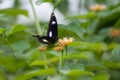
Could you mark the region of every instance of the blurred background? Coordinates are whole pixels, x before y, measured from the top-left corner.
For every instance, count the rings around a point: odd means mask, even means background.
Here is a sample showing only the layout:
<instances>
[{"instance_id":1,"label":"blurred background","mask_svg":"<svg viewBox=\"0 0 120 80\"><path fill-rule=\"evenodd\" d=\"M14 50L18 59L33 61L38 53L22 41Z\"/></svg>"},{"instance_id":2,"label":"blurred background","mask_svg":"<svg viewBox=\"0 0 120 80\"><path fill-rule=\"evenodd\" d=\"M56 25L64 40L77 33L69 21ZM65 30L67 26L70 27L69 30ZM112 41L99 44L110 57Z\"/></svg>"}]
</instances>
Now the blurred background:
<instances>
[{"instance_id":1,"label":"blurred background","mask_svg":"<svg viewBox=\"0 0 120 80\"><path fill-rule=\"evenodd\" d=\"M120 0L0 0L0 80L120 80ZM74 38L74 40L69 45L63 46L63 48L61 51L60 49L54 50L54 47L56 47L59 45L48 46L42 50L38 47L44 44L39 43L36 39L31 36L34 35L46 35L50 18L52 11L55 6L55 10L54 12L57 19L58 25L58 33L59 38L64 40L63 38L67 37L67 39ZM61 69L60 61L61 55L60 57L61 52L63 54L64 64ZM67 53L67 55L64 54Z\"/></svg>"}]
</instances>

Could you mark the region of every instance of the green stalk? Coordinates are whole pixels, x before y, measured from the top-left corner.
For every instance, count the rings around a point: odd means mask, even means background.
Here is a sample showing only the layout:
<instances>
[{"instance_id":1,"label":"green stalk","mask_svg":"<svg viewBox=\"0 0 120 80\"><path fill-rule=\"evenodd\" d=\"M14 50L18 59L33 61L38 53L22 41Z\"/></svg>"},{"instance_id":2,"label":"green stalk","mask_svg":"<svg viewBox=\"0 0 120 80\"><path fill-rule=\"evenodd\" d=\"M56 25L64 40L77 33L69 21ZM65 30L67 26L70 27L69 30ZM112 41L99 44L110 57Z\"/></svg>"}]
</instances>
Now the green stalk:
<instances>
[{"instance_id":1,"label":"green stalk","mask_svg":"<svg viewBox=\"0 0 120 80\"><path fill-rule=\"evenodd\" d=\"M43 57L44 61L49 62L47 60L46 53L43 53ZM49 68L48 67L48 65L45 65L45 69Z\"/></svg>"},{"instance_id":2,"label":"green stalk","mask_svg":"<svg viewBox=\"0 0 120 80\"><path fill-rule=\"evenodd\" d=\"M61 51L59 58L59 69L61 69L63 65L63 51Z\"/></svg>"},{"instance_id":3,"label":"green stalk","mask_svg":"<svg viewBox=\"0 0 120 80\"><path fill-rule=\"evenodd\" d=\"M35 12L34 6L33 5L32 0L30 0L30 2L34 16L35 21L36 25L36 28L39 35L42 35L42 31L40 27L40 24L37 18L37 16Z\"/></svg>"},{"instance_id":4,"label":"green stalk","mask_svg":"<svg viewBox=\"0 0 120 80\"><path fill-rule=\"evenodd\" d=\"M62 67L64 64L64 62L63 55L64 57L63 53L64 51L61 52L62 58Z\"/></svg>"},{"instance_id":5,"label":"green stalk","mask_svg":"<svg viewBox=\"0 0 120 80\"><path fill-rule=\"evenodd\" d=\"M65 48L65 52L67 56L68 50L68 46L66 44Z\"/></svg>"},{"instance_id":6,"label":"green stalk","mask_svg":"<svg viewBox=\"0 0 120 80\"><path fill-rule=\"evenodd\" d=\"M46 62L48 62L46 53L44 51L43 56L43 60ZM49 68L48 67L48 65L45 65L45 69ZM50 76L49 76L45 79L48 80L49 80Z\"/></svg>"}]
</instances>

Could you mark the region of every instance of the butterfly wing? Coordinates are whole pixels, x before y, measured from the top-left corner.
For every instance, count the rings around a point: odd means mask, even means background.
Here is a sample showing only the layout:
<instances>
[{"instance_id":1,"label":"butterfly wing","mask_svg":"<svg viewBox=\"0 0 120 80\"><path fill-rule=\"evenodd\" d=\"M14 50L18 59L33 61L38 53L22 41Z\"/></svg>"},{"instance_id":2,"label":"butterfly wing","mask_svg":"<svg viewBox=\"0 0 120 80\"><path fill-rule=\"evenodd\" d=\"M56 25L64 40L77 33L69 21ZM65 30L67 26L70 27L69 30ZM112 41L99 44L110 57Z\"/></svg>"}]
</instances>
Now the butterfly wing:
<instances>
[{"instance_id":1,"label":"butterfly wing","mask_svg":"<svg viewBox=\"0 0 120 80\"><path fill-rule=\"evenodd\" d=\"M48 36L42 36L38 35L34 36L33 34L33 37L36 37L41 43L48 44L48 45L55 44L55 43L58 39L58 32L57 21L55 16L53 12L51 15L50 21L48 26L47 35Z\"/></svg>"},{"instance_id":2,"label":"butterfly wing","mask_svg":"<svg viewBox=\"0 0 120 80\"><path fill-rule=\"evenodd\" d=\"M58 30L57 21L54 13L52 13L51 16L50 21L48 27L47 36L49 37L58 38Z\"/></svg>"}]
</instances>

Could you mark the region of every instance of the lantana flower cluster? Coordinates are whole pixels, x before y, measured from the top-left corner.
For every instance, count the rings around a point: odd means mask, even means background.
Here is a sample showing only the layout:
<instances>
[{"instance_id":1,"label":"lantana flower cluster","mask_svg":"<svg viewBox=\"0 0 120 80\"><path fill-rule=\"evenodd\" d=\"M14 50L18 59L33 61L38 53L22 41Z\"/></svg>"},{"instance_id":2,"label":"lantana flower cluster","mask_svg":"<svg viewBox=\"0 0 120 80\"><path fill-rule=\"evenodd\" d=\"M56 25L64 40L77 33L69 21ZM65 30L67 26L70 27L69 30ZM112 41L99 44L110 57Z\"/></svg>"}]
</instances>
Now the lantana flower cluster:
<instances>
[{"instance_id":1,"label":"lantana flower cluster","mask_svg":"<svg viewBox=\"0 0 120 80\"><path fill-rule=\"evenodd\" d=\"M97 5L90 6L90 10L95 11L101 11L106 9L106 6L102 4L95 4Z\"/></svg>"},{"instance_id":2,"label":"lantana flower cluster","mask_svg":"<svg viewBox=\"0 0 120 80\"><path fill-rule=\"evenodd\" d=\"M65 37L66 38L60 39L58 41L58 46L57 46L53 49L56 51L62 51L63 50L65 46L67 46L73 42L75 40L73 38L69 38Z\"/></svg>"}]
</instances>

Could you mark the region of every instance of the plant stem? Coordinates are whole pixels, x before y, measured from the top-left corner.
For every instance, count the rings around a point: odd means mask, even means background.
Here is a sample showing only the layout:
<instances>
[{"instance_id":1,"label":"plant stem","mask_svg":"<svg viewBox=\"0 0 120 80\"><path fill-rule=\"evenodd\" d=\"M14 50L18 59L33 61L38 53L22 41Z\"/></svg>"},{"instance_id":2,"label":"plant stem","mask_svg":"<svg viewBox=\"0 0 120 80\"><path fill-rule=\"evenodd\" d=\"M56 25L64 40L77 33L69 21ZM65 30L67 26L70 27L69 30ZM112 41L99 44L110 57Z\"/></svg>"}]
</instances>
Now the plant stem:
<instances>
[{"instance_id":1,"label":"plant stem","mask_svg":"<svg viewBox=\"0 0 120 80\"><path fill-rule=\"evenodd\" d=\"M64 64L64 60L63 58L64 54L63 56L63 51L61 52L62 58L62 67Z\"/></svg>"},{"instance_id":2,"label":"plant stem","mask_svg":"<svg viewBox=\"0 0 120 80\"><path fill-rule=\"evenodd\" d=\"M42 30L41 32L40 24L37 18L37 16L35 12L34 6L33 5L32 0L30 0L30 2L32 9L35 20L36 24L36 28L39 35L42 35Z\"/></svg>"},{"instance_id":3,"label":"plant stem","mask_svg":"<svg viewBox=\"0 0 120 80\"><path fill-rule=\"evenodd\" d=\"M43 53L43 58L45 62L48 62L46 53ZM45 65L45 69L49 68L48 67L48 65ZM50 76L49 76L45 79L48 80L49 80Z\"/></svg>"},{"instance_id":4,"label":"plant stem","mask_svg":"<svg viewBox=\"0 0 120 80\"><path fill-rule=\"evenodd\" d=\"M43 53L43 58L45 62L49 62L47 60L46 53ZM48 67L48 65L45 65L45 69L49 68Z\"/></svg>"},{"instance_id":5,"label":"plant stem","mask_svg":"<svg viewBox=\"0 0 120 80\"><path fill-rule=\"evenodd\" d=\"M59 61L59 69L61 69L63 65L63 50L60 54Z\"/></svg>"},{"instance_id":6,"label":"plant stem","mask_svg":"<svg viewBox=\"0 0 120 80\"><path fill-rule=\"evenodd\" d=\"M67 56L68 50L68 46L65 46L65 52Z\"/></svg>"}]
</instances>

